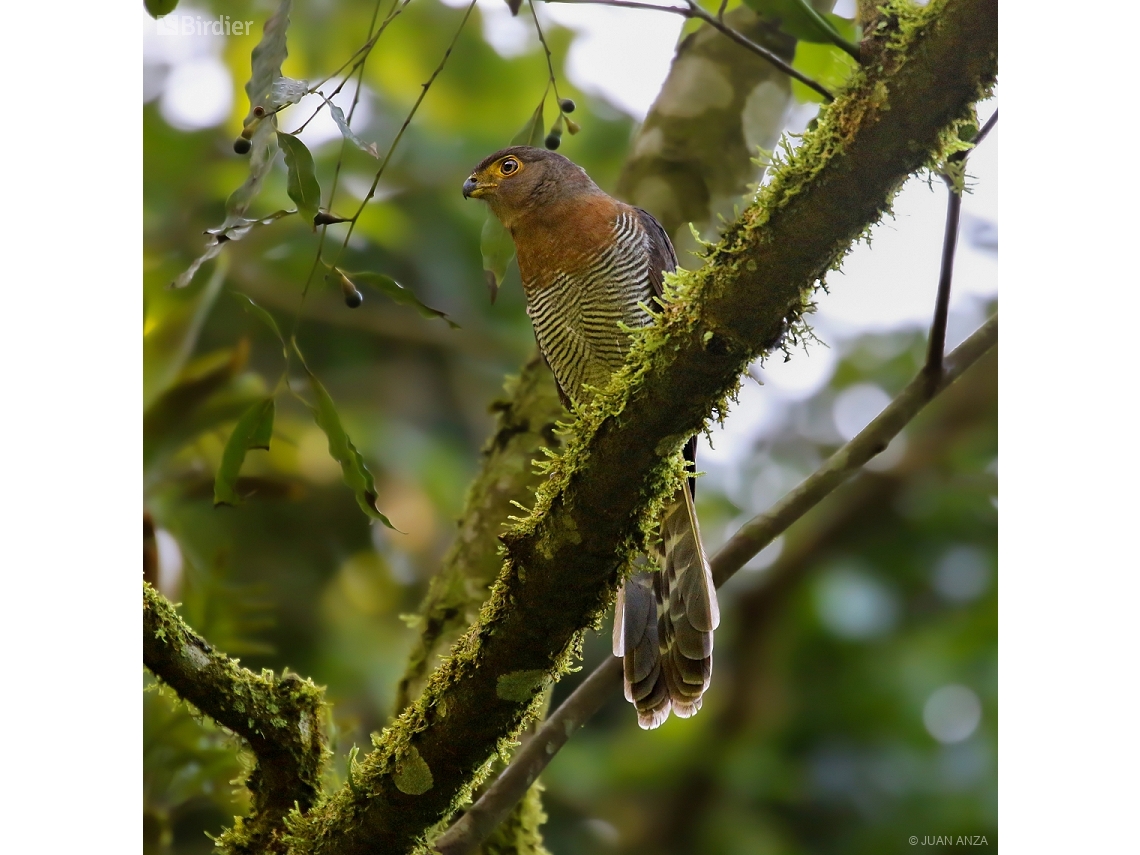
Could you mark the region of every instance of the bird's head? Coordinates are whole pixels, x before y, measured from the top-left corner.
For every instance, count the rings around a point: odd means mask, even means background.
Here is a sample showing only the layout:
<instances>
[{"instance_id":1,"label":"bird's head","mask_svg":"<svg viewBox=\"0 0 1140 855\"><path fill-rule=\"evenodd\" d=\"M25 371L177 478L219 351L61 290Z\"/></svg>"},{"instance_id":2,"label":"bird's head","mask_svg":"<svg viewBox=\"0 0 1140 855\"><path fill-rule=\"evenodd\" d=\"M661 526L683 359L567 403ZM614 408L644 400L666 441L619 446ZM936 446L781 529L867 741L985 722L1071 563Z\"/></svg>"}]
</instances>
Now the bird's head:
<instances>
[{"instance_id":1,"label":"bird's head","mask_svg":"<svg viewBox=\"0 0 1140 855\"><path fill-rule=\"evenodd\" d=\"M478 164L463 185L463 197L484 199L490 206L492 211L506 227L510 228L527 215L582 192L588 193L601 192L581 168L563 156L548 150L527 146L513 146L490 155Z\"/></svg>"}]
</instances>

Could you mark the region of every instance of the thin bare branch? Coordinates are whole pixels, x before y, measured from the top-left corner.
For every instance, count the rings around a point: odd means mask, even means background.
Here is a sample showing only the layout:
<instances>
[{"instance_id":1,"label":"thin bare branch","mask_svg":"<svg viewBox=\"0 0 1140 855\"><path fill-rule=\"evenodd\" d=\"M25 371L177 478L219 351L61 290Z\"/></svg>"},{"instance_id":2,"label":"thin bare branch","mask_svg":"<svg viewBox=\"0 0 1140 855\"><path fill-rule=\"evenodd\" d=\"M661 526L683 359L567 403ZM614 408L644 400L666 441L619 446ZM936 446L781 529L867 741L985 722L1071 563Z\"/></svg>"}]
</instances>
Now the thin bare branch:
<instances>
[{"instance_id":1,"label":"thin bare branch","mask_svg":"<svg viewBox=\"0 0 1140 855\"><path fill-rule=\"evenodd\" d=\"M930 383L941 374L942 369L954 262L959 231L962 197L961 179L964 174L955 169L953 173L959 176L957 180L948 172L943 172L941 176L949 189L938 287L934 314L928 341L928 350L925 371ZM970 149L952 154L948 161L960 167L969 155L984 139L997 123L997 110L976 136Z\"/></svg>"}]
</instances>

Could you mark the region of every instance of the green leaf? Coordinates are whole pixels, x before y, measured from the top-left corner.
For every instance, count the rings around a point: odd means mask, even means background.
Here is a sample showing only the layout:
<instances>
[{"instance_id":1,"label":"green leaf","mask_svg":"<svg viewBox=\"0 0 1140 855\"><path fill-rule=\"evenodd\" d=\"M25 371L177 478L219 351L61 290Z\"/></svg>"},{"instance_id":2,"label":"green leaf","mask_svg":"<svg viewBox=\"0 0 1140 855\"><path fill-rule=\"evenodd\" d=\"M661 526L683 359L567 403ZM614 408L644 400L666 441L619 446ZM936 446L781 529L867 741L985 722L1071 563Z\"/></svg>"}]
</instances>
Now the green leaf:
<instances>
[{"instance_id":1,"label":"green leaf","mask_svg":"<svg viewBox=\"0 0 1140 855\"><path fill-rule=\"evenodd\" d=\"M345 431L330 395L313 373L305 366L311 389L316 400L315 405L309 405L318 426L325 434L328 439L330 455L341 465L344 482L353 491L359 506L366 515L379 521L389 528L395 529L386 516L377 510L375 505L377 494L373 477L365 465L364 460ZM303 357L294 345L295 350L304 364Z\"/></svg>"},{"instance_id":2,"label":"green leaf","mask_svg":"<svg viewBox=\"0 0 1140 855\"><path fill-rule=\"evenodd\" d=\"M528 145L534 147L541 147L545 136L544 111L545 99L543 99L527 122L512 139L510 143L511 146L522 145Z\"/></svg>"},{"instance_id":3,"label":"green leaf","mask_svg":"<svg viewBox=\"0 0 1140 855\"><path fill-rule=\"evenodd\" d=\"M240 501L235 486L247 452L252 449L268 449L272 435L275 411L274 399L269 397L252 405L239 419L225 447L215 480L214 491L214 505L237 505Z\"/></svg>"},{"instance_id":4,"label":"green leaf","mask_svg":"<svg viewBox=\"0 0 1140 855\"><path fill-rule=\"evenodd\" d=\"M841 90L857 67L856 63L848 54L829 44L816 44L798 41L792 66L834 93ZM793 78L792 83L792 93L799 101L822 103L824 99L820 94Z\"/></svg>"},{"instance_id":5,"label":"green leaf","mask_svg":"<svg viewBox=\"0 0 1140 855\"><path fill-rule=\"evenodd\" d=\"M311 152L297 137L286 133L278 132L277 137L284 154L285 162L288 170L287 187L288 196L298 205L298 210L306 221L311 224L319 208L321 192L320 187L315 175L315 164Z\"/></svg>"},{"instance_id":6,"label":"green leaf","mask_svg":"<svg viewBox=\"0 0 1140 855\"><path fill-rule=\"evenodd\" d=\"M253 108L257 106L268 107L267 99L271 92L274 82L282 77L281 66L288 55L287 44L287 32L290 21L291 0L281 0L276 11L265 23L262 38L251 53L251 76L245 87L251 108L246 118L246 125L253 119Z\"/></svg>"},{"instance_id":7,"label":"green leaf","mask_svg":"<svg viewBox=\"0 0 1140 855\"><path fill-rule=\"evenodd\" d=\"M329 101L328 106L330 114L343 136L347 140L363 151L375 158L379 158L378 150L375 142L365 143L350 127L341 108Z\"/></svg>"},{"instance_id":8,"label":"green leaf","mask_svg":"<svg viewBox=\"0 0 1140 855\"><path fill-rule=\"evenodd\" d=\"M485 280L489 290L491 302L494 303L507 269L516 252L512 237L498 219L492 212L488 212L487 218L482 229L480 246L482 255Z\"/></svg>"},{"instance_id":9,"label":"green leaf","mask_svg":"<svg viewBox=\"0 0 1140 855\"><path fill-rule=\"evenodd\" d=\"M149 405L176 380L196 346L201 331L226 278L227 270L224 257L215 268L209 280L197 293L189 292L163 295L152 302L146 313L143 342L143 367L144 407Z\"/></svg>"},{"instance_id":10,"label":"green leaf","mask_svg":"<svg viewBox=\"0 0 1140 855\"><path fill-rule=\"evenodd\" d=\"M151 17L156 19L169 14L174 11L178 4L178 0L144 0L144 6Z\"/></svg>"},{"instance_id":11,"label":"green leaf","mask_svg":"<svg viewBox=\"0 0 1140 855\"><path fill-rule=\"evenodd\" d=\"M283 352L287 359L287 345L284 337L274 317L264 308L259 305L246 295L240 292L231 291L232 296L246 311L252 314L264 323L272 331L283 347Z\"/></svg>"},{"instance_id":12,"label":"green leaf","mask_svg":"<svg viewBox=\"0 0 1140 855\"><path fill-rule=\"evenodd\" d=\"M762 18L779 21L781 29L803 42L835 44L854 57L859 57L859 48L850 41L855 37L854 25L835 15L822 16L805 0L745 0L746 4ZM847 31L847 37L835 23L843 22L842 29Z\"/></svg>"},{"instance_id":13,"label":"green leaf","mask_svg":"<svg viewBox=\"0 0 1140 855\"><path fill-rule=\"evenodd\" d=\"M443 312L428 306L421 302L414 294L391 277L380 273L364 271L354 273L342 274L353 283L367 285L379 291L390 299L397 303L414 309L419 312L422 316L430 318L439 318L447 322L454 329L460 326L454 322Z\"/></svg>"},{"instance_id":14,"label":"green leaf","mask_svg":"<svg viewBox=\"0 0 1140 855\"><path fill-rule=\"evenodd\" d=\"M248 342L243 342L231 351L222 351L199 358L186 367L178 381L161 395L143 412L143 456L144 470L154 470L163 460L200 435L237 418L255 402L267 396L264 381L252 372L242 372L248 356Z\"/></svg>"},{"instance_id":15,"label":"green leaf","mask_svg":"<svg viewBox=\"0 0 1140 855\"><path fill-rule=\"evenodd\" d=\"M252 68L251 77L245 87L251 105L243 124L248 128L251 124L255 126L250 137L249 172L244 182L226 200L226 218L220 227L212 230L210 240L204 252L172 283L172 287L179 288L188 285L202 264L219 254L228 240L236 239L230 234L231 230L247 224L245 214L260 191L262 183L275 161L278 149L275 115L271 114L263 118L255 117L253 110L257 107L267 108L274 81L281 78L281 64L288 55L286 40L291 0L281 0L277 10L265 23L262 38L252 52L251 59Z\"/></svg>"}]
</instances>

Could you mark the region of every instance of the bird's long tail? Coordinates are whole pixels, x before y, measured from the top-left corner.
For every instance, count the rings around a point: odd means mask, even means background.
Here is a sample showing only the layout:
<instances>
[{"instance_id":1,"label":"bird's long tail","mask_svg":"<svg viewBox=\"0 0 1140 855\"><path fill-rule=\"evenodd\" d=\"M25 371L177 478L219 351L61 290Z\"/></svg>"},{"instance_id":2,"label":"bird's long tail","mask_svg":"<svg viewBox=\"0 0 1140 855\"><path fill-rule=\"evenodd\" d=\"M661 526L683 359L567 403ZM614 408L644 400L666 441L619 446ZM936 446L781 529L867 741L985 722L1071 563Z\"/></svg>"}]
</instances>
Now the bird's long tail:
<instances>
[{"instance_id":1,"label":"bird's long tail","mask_svg":"<svg viewBox=\"0 0 1140 855\"><path fill-rule=\"evenodd\" d=\"M635 705L640 727L651 730L663 723L671 711L681 717L690 717L701 708L703 694L709 685L712 668L713 631L719 623L719 608L709 566L704 554L690 488L686 485L677 491L662 520L661 535L660 572L644 572L633 575L619 592L614 629L614 654L624 657L624 685L626 698Z\"/></svg>"}]
</instances>

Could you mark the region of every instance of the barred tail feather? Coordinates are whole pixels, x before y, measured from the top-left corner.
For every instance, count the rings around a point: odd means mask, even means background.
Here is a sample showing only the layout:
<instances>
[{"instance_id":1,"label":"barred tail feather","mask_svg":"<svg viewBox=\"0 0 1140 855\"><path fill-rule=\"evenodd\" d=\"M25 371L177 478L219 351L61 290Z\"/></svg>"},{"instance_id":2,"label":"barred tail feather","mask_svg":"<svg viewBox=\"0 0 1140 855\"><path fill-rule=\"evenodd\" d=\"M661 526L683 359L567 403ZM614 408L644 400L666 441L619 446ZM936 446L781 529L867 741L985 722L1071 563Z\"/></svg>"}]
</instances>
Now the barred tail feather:
<instances>
[{"instance_id":1,"label":"barred tail feather","mask_svg":"<svg viewBox=\"0 0 1140 855\"><path fill-rule=\"evenodd\" d=\"M712 668L713 632L720 622L719 608L710 568L704 554L697 520L690 490L683 486L675 496L662 521L663 566L655 581L658 597L658 635L662 661L662 669L669 692L673 712L680 717L688 717L700 710L704 693L710 683Z\"/></svg>"},{"instance_id":2,"label":"barred tail feather","mask_svg":"<svg viewBox=\"0 0 1140 855\"><path fill-rule=\"evenodd\" d=\"M703 694L710 683L712 668L713 631L719 623L719 610L709 565L705 559L690 490L682 486L663 517L661 572L634 574L619 593L614 626L614 655L624 656L624 686L626 698L635 705L640 727L651 730L665 721L671 711L680 717L690 717L701 708Z\"/></svg>"},{"instance_id":3,"label":"barred tail feather","mask_svg":"<svg viewBox=\"0 0 1140 855\"><path fill-rule=\"evenodd\" d=\"M613 647L615 656L624 657L623 684L626 699L635 705L640 726L645 729L654 729L667 719L670 711L670 696L664 680L658 635L658 612L655 600L654 579L659 573L642 572L633 575L619 591L615 612Z\"/></svg>"}]
</instances>

